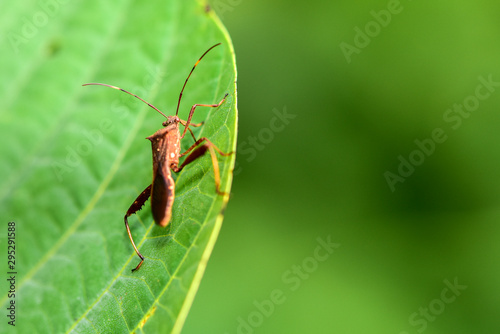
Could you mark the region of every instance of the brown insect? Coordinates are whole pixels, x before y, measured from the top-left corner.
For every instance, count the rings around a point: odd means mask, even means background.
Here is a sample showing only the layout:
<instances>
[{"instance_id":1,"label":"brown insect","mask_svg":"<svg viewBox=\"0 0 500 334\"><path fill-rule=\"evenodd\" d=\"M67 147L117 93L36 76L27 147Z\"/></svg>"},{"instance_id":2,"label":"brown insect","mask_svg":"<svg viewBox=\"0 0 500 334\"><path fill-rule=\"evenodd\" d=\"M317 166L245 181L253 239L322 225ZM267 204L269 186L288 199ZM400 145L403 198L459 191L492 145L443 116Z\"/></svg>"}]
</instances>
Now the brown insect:
<instances>
[{"instance_id":1,"label":"brown insect","mask_svg":"<svg viewBox=\"0 0 500 334\"><path fill-rule=\"evenodd\" d=\"M218 163L215 151L224 156L228 156L234 152L225 153L220 150L205 136L197 140L189 126L198 127L204 123L192 124L191 120L195 110L198 106L217 108L224 102L228 94L217 104L194 104L191 108L187 121L182 120L178 117L179 107L183 92L188 80L201 59L213 48L221 44L218 43L207 50L194 65L183 86L180 93L175 116L167 116L154 106L138 96L118 87L100 83L89 83L82 85L100 85L120 90L137 98L164 116L167 120L162 123L164 127L148 137L152 144L153 166L153 181L136 199L125 214L124 219L128 235L134 249L141 261L132 271L138 270L144 262L144 257L137 248L132 237L127 218L141 209L150 196L152 212L155 223L163 227L167 226L170 221L175 194L175 186L170 171L179 172L187 165L205 154L208 149L211 156L214 171L215 187L218 194L225 195L226 193L220 191L220 176ZM196 142L184 152L180 153L181 147L180 140L184 138L188 130ZM183 162L179 166L179 158L188 155ZM183 125L184 129L181 136L179 129L179 123Z\"/></svg>"}]
</instances>

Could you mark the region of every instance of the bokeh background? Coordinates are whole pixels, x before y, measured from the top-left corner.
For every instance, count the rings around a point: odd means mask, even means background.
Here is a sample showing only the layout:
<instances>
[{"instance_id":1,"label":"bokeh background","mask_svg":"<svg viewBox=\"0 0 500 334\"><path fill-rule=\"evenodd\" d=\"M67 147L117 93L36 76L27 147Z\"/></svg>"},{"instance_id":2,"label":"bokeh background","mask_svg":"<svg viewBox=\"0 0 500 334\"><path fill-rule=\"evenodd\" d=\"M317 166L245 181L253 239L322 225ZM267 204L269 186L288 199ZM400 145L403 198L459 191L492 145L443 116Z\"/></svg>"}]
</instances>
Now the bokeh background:
<instances>
[{"instance_id":1,"label":"bokeh background","mask_svg":"<svg viewBox=\"0 0 500 334\"><path fill-rule=\"evenodd\" d=\"M239 75L239 144L238 167L224 224L183 333L498 333L500 301L499 241L500 225L500 147L500 62L500 3L496 1L351 1L214 0L210 2L228 28L235 46ZM333 243L330 254L320 248L321 241ZM286 121L275 119L287 114Z\"/></svg>"}]
</instances>

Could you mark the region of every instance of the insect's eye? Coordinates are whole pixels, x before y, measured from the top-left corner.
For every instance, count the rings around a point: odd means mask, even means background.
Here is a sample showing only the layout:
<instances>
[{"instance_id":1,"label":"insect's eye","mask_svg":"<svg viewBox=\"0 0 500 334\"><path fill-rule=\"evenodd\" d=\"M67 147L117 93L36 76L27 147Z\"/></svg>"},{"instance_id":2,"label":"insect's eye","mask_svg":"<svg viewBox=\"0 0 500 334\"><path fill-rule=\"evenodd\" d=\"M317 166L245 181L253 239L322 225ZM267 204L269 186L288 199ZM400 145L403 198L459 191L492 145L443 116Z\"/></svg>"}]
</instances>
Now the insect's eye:
<instances>
[{"instance_id":1,"label":"insect's eye","mask_svg":"<svg viewBox=\"0 0 500 334\"><path fill-rule=\"evenodd\" d=\"M165 121L161 124L165 127L169 124L168 121Z\"/></svg>"}]
</instances>

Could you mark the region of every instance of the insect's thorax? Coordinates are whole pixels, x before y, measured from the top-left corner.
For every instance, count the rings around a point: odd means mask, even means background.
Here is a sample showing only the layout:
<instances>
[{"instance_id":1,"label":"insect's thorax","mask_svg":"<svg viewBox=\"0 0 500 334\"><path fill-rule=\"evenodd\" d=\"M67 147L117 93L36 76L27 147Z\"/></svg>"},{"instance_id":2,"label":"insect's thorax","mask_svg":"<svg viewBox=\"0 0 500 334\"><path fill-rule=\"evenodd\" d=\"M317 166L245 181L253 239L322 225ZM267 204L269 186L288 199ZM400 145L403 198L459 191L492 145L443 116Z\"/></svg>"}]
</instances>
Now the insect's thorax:
<instances>
[{"instance_id":1,"label":"insect's thorax","mask_svg":"<svg viewBox=\"0 0 500 334\"><path fill-rule=\"evenodd\" d=\"M147 138L152 142L152 149L154 169L160 164L164 165L168 168L177 166L179 161L180 147L180 135L178 127L178 123L174 123L166 126L166 127L159 130Z\"/></svg>"}]
</instances>

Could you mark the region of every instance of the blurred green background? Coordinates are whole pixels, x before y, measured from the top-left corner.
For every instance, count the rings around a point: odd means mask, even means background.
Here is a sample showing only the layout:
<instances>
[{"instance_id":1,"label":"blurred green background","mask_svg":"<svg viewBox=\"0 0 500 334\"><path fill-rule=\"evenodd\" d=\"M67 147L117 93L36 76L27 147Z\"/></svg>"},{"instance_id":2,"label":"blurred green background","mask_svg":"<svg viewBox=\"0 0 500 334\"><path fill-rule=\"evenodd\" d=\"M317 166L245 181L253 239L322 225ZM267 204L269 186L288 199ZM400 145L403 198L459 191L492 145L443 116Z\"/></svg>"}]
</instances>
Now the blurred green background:
<instances>
[{"instance_id":1,"label":"blurred green background","mask_svg":"<svg viewBox=\"0 0 500 334\"><path fill-rule=\"evenodd\" d=\"M211 0L232 37L237 55L239 100L239 142L238 167L222 230L183 333L499 333L500 325L499 219L500 189L499 167L500 45L500 3L496 1L345 1ZM318 238L337 244L332 254L317 252ZM286 122L275 118L286 111L289 116ZM393 186L387 182L386 173L392 173Z\"/></svg>"}]
</instances>

